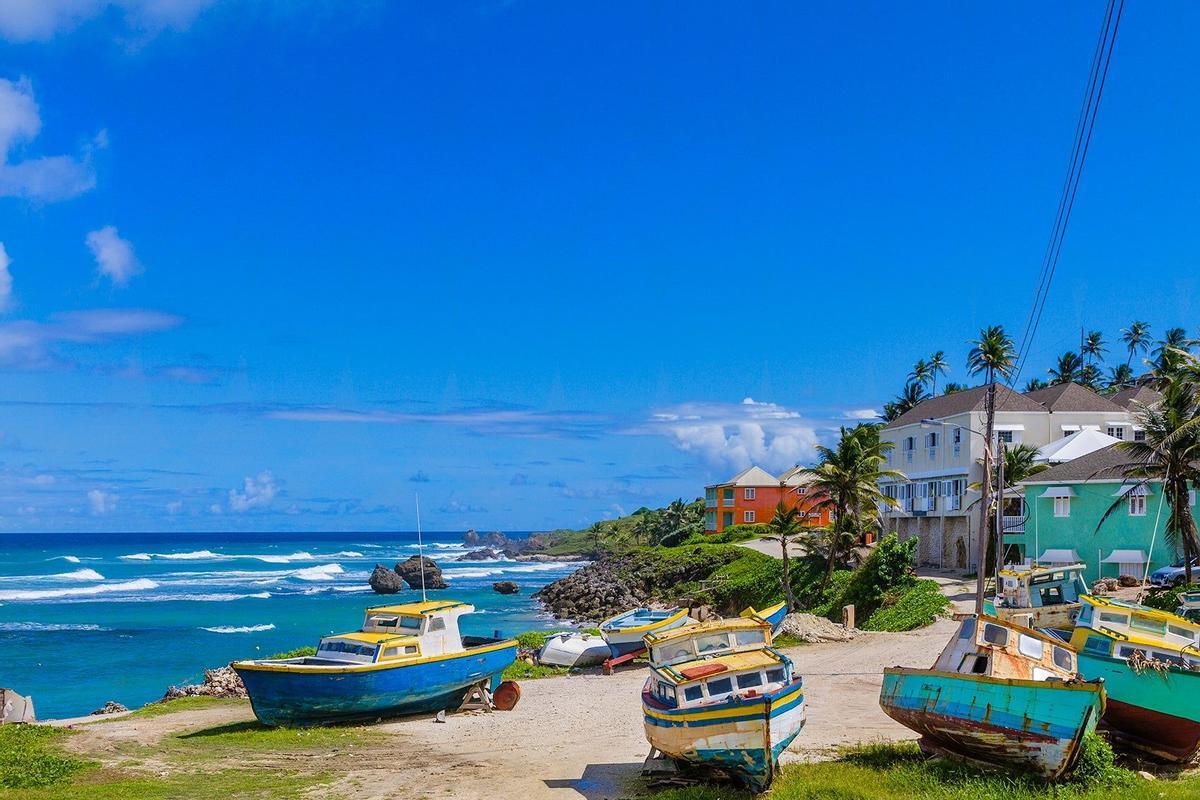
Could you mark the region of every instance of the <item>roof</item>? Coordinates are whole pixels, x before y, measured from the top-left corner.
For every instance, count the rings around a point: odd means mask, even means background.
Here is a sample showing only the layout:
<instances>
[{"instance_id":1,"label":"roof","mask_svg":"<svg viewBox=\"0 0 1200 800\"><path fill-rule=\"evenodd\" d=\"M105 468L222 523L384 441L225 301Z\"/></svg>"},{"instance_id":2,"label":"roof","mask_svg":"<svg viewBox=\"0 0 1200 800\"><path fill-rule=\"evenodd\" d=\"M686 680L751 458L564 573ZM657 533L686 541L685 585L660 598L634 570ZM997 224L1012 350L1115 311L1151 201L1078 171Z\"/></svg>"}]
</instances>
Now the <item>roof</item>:
<instances>
[{"instance_id":1,"label":"roof","mask_svg":"<svg viewBox=\"0 0 1200 800\"><path fill-rule=\"evenodd\" d=\"M1056 464L1070 461L1114 444L1121 440L1092 428L1084 428L1060 439L1051 442L1038 449L1037 460Z\"/></svg>"},{"instance_id":2,"label":"roof","mask_svg":"<svg viewBox=\"0 0 1200 800\"><path fill-rule=\"evenodd\" d=\"M714 657L703 657L660 669L662 673L670 675L680 685L718 677L722 674L757 668L770 667L781 663L780 657L768 650L760 649L743 652L726 654ZM688 678L683 672L698 666L710 667L694 677ZM725 668L718 671L710 668L717 665Z\"/></svg>"},{"instance_id":3,"label":"roof","mask_svg":"<svg viewBox=\"0 0 1200 800\"><path fill-rule=\"evenodd\" d=\"M1000 570L1001 575L1019 578L1026 582L1034 577L1059 572L1082 572L1087 569L1087 565L1083 563L1073 563L1056 566L1034 566L1028 569L1004 569ZM1075 551L1053 550L1047 550L1046 553L1062 553Z\"/></svg>"},{"instance_id":4,"label":"roof","mask_svg":"<svg viewBox=\"0 0 1200 800\"><path fill-rule=\"evenodd\" d=\"M1088 595L1080 600L1094 606L1127 612L1139 617L1168 623L1200 632L1200 623L1185 619L1169 612L1119 600L1119 599Z\"/></svg>"},{"instance_id":5,"label":"roof","mask_svg":"<svg viewBox=\"0 0 1200 800\"><path fill-rule=\"evenodd\" d=\"M360 631L334 635L326 638L330 638L347 639L372 644L377 644L399 640L408 640L416 643L418 639L410 634L363 632Z\"/></svg>"},{"instance_id":6,"label":"roof","mask_svg":"<svg viewBox=\"0 0 1200 800\"><path fill-rule=\"evenodd\" d=\"M920 403L884 427L891 428L918 423L924 419L938 419L964 413L983 410L986 402L987 386L985 385L930 398ZM1002 384L996 383L996 410L1007 412L1047 412L1046 407L1039 402L1016 392Z\"/></svg>"},{"instance_id":7,"label":"roof","mask_svg":"<svg viewBox=\"0 0 1200 800\"><path fill-rule=\"evenodd\" d=\"M1160 401L1163 397L1160 393L1146 386L1136 386L1120 390L1109 397L1110 400L1128 410L1132 410L1134 404L1151 405Z\"/></svg>"},{"instance_id":8,"label":"roof","mask_svg":"<svg viewBox=\"0 0 1200 800\"><path fill-rule=\"evenodd\" d=\"M1039 473L1022 482L1023 485L1030 485L1081 482L1092 480L1120 480L1125 478L1125 467L1133 463L1129 453L1114 443L1070 461L1054 465L1049 469Z\"/></svg>"},{"instance_id":9,"label":"roof","mask_svg":"<svg viewBox=\"0 0 1200 800\"><path fill-rule=\"evenodd\" d=\"M806 485L810 483L814 480L814 476L806 472L808 468L798 465L780 475L779 482L789 486L797 486Z\"/></svg>"},{"instance_id":10,"label":"roof","mask_svg":"<svg viewBox=\"0 0 1200 800\"><path fill-rule=\"evenodd\" d=\"M1125 408L1110 400L1079 384L1073 382L1053 385L1046 388L1025 393L1025 397L1040 402L1049 412L1109 412L1116 413L1125 412Z\"/></svg>"},{"instance_id":11,"label":"roof","mask_svg":"<svg viewBox=\"0 0 1200 800\"><path fill-rule=\"evenodd\" d=\"M367 613L379 613L409 615L426 615L456 607L465 606L465 604L457 601L439 601L435 600L402 604L371 607L367 609Z\"/></svg>"},{"instance_id":12,"label":"roof","mask_svg":"<svg viewBox=\"0 0 1200 800\"><path fill-rule=\"evenodd\" d=\"M680 638L689 638L697 635L722 631L769 628L769 624L755 617L740 617L736 618L711 620L705 622L686 625L660 632L652 632L644 637L649 645L654 645Z\"/></svg>"},{"instance_id":13,"label":"roof","mask_svg":"<svg viewBox=\"0 0 1200 800\"><path fill-rule=\"evenodd\" d=\"M727 481L716 485L725 486L729 485L742 486L778 486L780 480L758 466L750 466Z\"/></svg>"}]
</instances>

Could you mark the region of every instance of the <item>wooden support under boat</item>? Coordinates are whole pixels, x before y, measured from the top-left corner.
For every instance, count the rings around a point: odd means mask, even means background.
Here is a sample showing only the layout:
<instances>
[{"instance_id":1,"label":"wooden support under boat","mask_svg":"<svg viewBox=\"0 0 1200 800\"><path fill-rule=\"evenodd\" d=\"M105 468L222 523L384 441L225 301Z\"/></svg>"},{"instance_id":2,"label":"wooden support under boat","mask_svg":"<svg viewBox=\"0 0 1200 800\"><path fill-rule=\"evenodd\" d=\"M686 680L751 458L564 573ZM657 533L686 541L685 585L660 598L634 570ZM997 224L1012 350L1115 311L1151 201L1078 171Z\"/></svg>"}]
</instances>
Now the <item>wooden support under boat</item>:
<instances>
[{"instance_id":1,"label":"wooden support under boat","mask_svg":"<svg viewBox=\"0 0 1200 800\"><path fill-rule=\"evenodd\" d=\"M623 655L607 659L603 663L603 673L606 675L612 675L615 667L631 662L636 658L646 654L647 648L643 648L623 654Z\"/></svg>"}]
</instances>

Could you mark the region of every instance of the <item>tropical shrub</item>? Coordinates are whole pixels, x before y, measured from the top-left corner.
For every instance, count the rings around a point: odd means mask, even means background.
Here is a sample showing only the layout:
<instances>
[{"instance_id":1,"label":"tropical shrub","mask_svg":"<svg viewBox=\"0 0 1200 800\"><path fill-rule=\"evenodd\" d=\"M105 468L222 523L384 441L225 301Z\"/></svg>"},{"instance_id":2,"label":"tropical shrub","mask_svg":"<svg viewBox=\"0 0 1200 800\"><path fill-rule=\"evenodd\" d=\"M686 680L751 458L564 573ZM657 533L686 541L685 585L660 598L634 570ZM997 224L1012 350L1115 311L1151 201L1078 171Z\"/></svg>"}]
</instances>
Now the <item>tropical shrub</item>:
<instances>
[{"instance_id":1,"label":"tropical shrub","mask_svg":"<svg viewBox=\"0 0 1200 800\"><path fill-rule=\"evenodd\" d=\"M948 613L951 604L935 581L923 579L897 590L886 593L881 606L871 614L861 625L864 630L901 632L927 626Z\"/></svg>"},{"instance_id":2,"label":"tropical shrub","mask_svg":"<svg viewBox=\"0 0 1200 800\"><path fill-rule=\"evenodd\" d=\"M73 773L87 766L85 762L58 753L53 742L69 734L61 728L19 724L0 725L0 788L17 789L49 786L64 781Z\"/></svg>"}]
</instances>

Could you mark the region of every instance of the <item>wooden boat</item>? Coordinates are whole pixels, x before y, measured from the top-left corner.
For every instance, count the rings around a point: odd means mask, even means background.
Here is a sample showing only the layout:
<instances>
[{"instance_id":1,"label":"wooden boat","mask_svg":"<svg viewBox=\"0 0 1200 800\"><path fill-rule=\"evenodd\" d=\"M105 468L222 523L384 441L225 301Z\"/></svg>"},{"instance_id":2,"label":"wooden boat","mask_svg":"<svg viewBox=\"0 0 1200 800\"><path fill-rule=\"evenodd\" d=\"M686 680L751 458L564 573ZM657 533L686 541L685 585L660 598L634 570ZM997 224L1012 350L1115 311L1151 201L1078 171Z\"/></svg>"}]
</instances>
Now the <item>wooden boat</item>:
<instances>
[{"instance_id":1,"label":"wooden boat","mask_svg":"<svg viewBox=\"0 0 1200 800\"><path fill-rule=\"evenodd\" d=\"M784 601L768 607L760 611L753 608L749 607L742 612L741 616L761 619L767 622L771 627L773 634L778 632L779 628L787 614L787 603Z\"/></svg>"},{"instance_id":2,"label":"wooden boat","mask_svg":"<svg viewBox=\"0 0 1200 800\"><path fill-rule=\"evenodd\" d=\"M662 610L646 608L637 608L610 618L600 624L601 634L610 647L612 657L616 658L645 649L643 638L646 634L668 630L692 623L686 609L674 608Z\"/></svg>"},{"instance_id":3,"label":"wooden boat","mask_svg":"<svg viewBox=\"0 0 1200 800\"><path fill-rule=\"evenodd\" d=\"M460 635L459 618L474 611L474 606L454 601L427 601L370 608L360 631L321 638L315 657L237 661L231 665L244 682L256 717L266 725L306 725L457 709L475 686L483 684L493 692L499 685L501 672L516 660L517 641Z\"/></svg>"},{"instance_id":4,"label":"wooden boat","mask_svg":"<svg viewBox=\"0 0 1200 800\"><path fill-rule=\"evenodd\" d=\"M1086 682L1076 673L1076 654L1069 645L1037 631L983 615L967 615L931 669L886 668L879 703L886 714L922 736L919 743L924 751L1036 774L1054 781L1075 765L1084 737L1093 730L1105 710L1105 693L1101 682Z\"/></svg>"},{"instance_id":5,"label":"wooden boat","mask_svg":"<svg viewBox=\"0 0 1200 800\"><path fill-rule=\"evenodd\" d=\"M1112 732L1117 743L1165 761L1177 763L1192 761L1200 750L1200 624L1166 612L1106 598L1086 597L1071 640L1079 654L1079 669L1086 679L1103 679L1109 703L1102 722Z\"/></svg>"},{"instance_id":6,"label":"wooden boat","mask_svg":"<svg viewBox=\"0 0 1200 800\"><path fill-rule=\"evenodd\" d=\"M771 647L770 623L755 617L706 622L645 636L650 655L651 673L643 689L642 701L646 738L655 749L676 761L724 770L756 792L767 788L777 771L779 756L799 733L805 722L804 696L801 676L794 674L792 661Z\"/></svg>"},{"instance_id":7,"label":"wooden boat","mask_svg":"<svg viewBox=\"0 0 1200 800\"><path fill-rule=\"evenodd\" d=\"M538 652L537 659L540 664L569 667L584 667L602 664L610 655L610 648L602 637L586 633L566 632L549 637Z\"/></svg>"},{"instance_id":8,"label":"wooden boat","mask_svg":"<svg viewBox=\"0 0 1200 800\"><path fill-rule=\"evenodd\" d=\"M1071 631L1080 609L1080 598L1089 592L1083 576L1086 569L1085 563L1062 566L1001 570L999 593L984 610L1001 619L1037 629L1047 628Z\"/></svg>"}]
</instances>

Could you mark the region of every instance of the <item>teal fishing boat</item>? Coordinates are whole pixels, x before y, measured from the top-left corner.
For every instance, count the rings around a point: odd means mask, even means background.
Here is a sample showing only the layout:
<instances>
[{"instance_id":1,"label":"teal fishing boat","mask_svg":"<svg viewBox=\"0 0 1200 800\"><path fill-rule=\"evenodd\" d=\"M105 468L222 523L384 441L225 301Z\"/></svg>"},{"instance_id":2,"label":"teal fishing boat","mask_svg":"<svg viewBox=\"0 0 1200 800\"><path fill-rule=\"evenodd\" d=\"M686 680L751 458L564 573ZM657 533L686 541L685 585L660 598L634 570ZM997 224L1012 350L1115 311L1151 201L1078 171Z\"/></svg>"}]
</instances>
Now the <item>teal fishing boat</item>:
<instances>
[{"instance_id":1,"label":"teal fishing boat","mask_svg":"<svg viewBox=\"0 0 1200 800\"><path fill-rule=\"evenodd\" d=\"M1046 567L1033 566L1028 568L1006 569L999 572L1000 582L997 596L984 605L985 613L1029 627L1039 629L1071 630L1081 607L1081 598L1089 592L1083 576L1087 565L1079 563L1070 565Z\"/></svg>"},{"instance_id":2,"label":"teal fishing boat","mask_svg":"<svg viewBox=\"0 0 1200 800\"><path fill-rule=\"evenodd\" d=\"M994 617L970 615L962 618L957 632L930 669L886 668L879 703L886 714L921 735L919 743L924 751L1033 774L1053 781L1069 771L1078 757L1084 737L1094 729L1105 709L1105 694L1102 682L1085 682L1077 672L1076 653L1065 642Z\"/></svg>"},{"instance_id":3,"label":"teal fishing boat","mask_svg":"<svg viewBox=\"0 0 1200 800\"><path fill-rule=\"evenodd\" d=\"M1169 613L1121 601L1085 596L1071 643L1078 649L1079 669L1086 678L1104 680L1109 702L1102 723L1111 731L1117 743L1164 761L1183 764L1194 759L1200 750L1200 624Z\"/></svg>"},{"instance_id":4,"label":"teal fishing boat","mask_svg":"<svg viewBox=\"0 0 1200 800\"><path fill-rule=\"evenodd\" d=\"M321 638L315 657L237 661L231 665L243 681L256 716L264 725L313 725L457 709L477 686L493 692L499 686L503 670L515 661L517 650L516 640L463 636L459 631L459 618L474 611L471 605L450 601L426 601L370 608L360 631Z\"/></svg>"}]
</instances>

